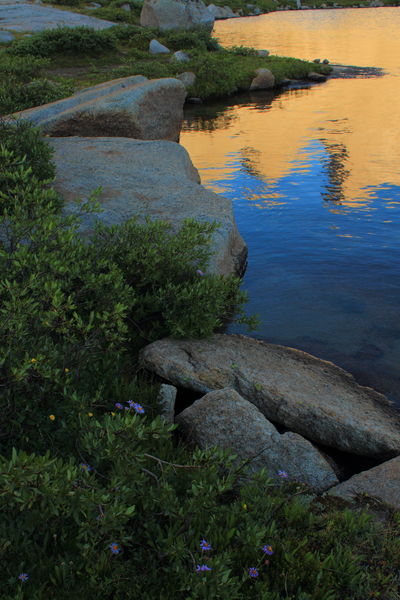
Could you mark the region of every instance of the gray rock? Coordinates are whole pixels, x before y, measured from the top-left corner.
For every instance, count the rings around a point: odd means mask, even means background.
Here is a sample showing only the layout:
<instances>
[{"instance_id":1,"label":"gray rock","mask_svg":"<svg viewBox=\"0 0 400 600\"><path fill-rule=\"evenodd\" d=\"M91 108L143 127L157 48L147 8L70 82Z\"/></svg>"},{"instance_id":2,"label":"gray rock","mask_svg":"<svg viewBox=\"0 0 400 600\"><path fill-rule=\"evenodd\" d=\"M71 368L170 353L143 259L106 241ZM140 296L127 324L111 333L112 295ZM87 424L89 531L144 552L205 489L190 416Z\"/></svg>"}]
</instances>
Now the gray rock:
<instances>
[{"instance_id":1,"label":"gray rock","mask_svg":"<svg viewBox=\"0 0 400 600\"><path fill-rule=\"evenodd\" d=\"M311 81L318 82L322 82L326 81L327 77L327 76L320 73L314 72L309 72L307 78Z\"/></svg>"},{"instance_id":2,"label":"gray rock","mask_svg":"<svg viewBox=\"0 0 400 600\"><path fill-rule=\"evenodd\" d=\"M318 64L322 61L318 58L316 59L314 59L313 62L317 64Z\"/></svg>"},{"instance_id":3,"label":"gray rock","mask_svg":"<svg viewBox=\"0 0 400 600\"><path fill-rule=\"evenodd\" d=\"M207 8L210 13L215 20L233 18L237 16L229 6L220 7L213 4L209 4Z\"/></svg>"},{"instance_id":4,"label":"gray rock","mask_svg":"<svg viewBox=\"0 0 400 600\"><path fill-rule=\"evenodd\" d=\"M263 57L267 57L269 55L269 51L265 49L261 49L257 51L258 56Z\"/></svg>"},{"instance_id":5,"label":"gray rock","mask_svg":"<svg viewBox=\"0 0 400 600\"><path fill-rule=\"evenodd\" d=\"M0 30L0 43L8 43L12 42L15 38L15 37L11 32Z\"/></svg>"},{"instance_id":6,"label":"gray rock","mask_svg":"<svg viewBox=\"0 0 400 600\"><path fill-rule=\"evenodd\" d=\"M95 2L91 2L87 8L91 9L95 9L100 8L103 6L100 4Z\"/></svg>"},{"instance_id":7,"label":"gray rock","mask_svg":"<svg viewBox=\"0 0 400 600\"><path fill-rule=\"evenodd\" d=\"M131 6L128 4L124 4L120 6L121 10L123 10L127 12L131 12Z\"/></svg>"},{"instance_id":8,"label":"gray rock","mask_svg":"<svg viewBox=\"0 0 400 600\"><path fill-rule=\"evenodd\" d=\"M152 54L169 54L170 50L165 46L159 42L155 39L154 39L150 41L149 48L149 52Z\"/></svg>"},{"instance_id":9,"label":"gray rock","mask_svg":"<svg viewBox=\"0 0 400 600\"><path fill-rule=\"evenodd\" d=\"M196 80L196 76L195 73L191 72L185 72L178 75L177 74L177 79L179 79L184 85L186 89L194 85Z\"/></svg>"},{"instance_id":10,"label":"gray rock","mask_svg":"<svg viewBox=\"0 0 400 600\"><path fill-rule=\"evenodd\" d=\"M173 424L175 420L175 404L177 392L177 388L173 386L166 384L161 384L158 396L158 400L160 404L161 408L161 419L168 424Z\"/></svg>"},{"instance_id":11,"label":"gray rock","mask_svg":"<svg viewBox=\"0 0 400 600\"><path fill-rule=\"evenodd\" d=\"M351 500L355 498L358 494L366 494L379 500L397 509L400 509L400 456L398 456L371 469L360 473L341 483L330 490L329 494Z\"/></svg>"},{"instance_id":12,"label":"gray rock","mask_svg":"<svg viewBox=\"0 0 400 600\"><path fill-rule=\"evenodd\" d=\"M272 89L275 85L275 77L269 69L264 68L260 68L255 70L256 76L252 81L250 87L250 91Z\"/></svg>"},{"instance_id":13,"label":"gray rock","mask_svg":"<svg viewBox=\"0 0 400 600\"><path fill-rule=\"evenodd\" d=\"M203 393L231 386L246 399L256 405L263 414L273 422L281 424L316 442L355 454L388 458L400 454L400 416L390 405L384 396L371 389L358 385L351 375L333 364L319 359L299 350L262 342L245 336L217 334L206 340L160 340L144 348L141 355L141 365L176 385Z\"/></svg>"},{"instance_id":14,"label":"gray rock","mask_svg":"<svg viewBox=\"0 0 400 600\"><path fill-rule=\"evenodd\" d=\"M177 61L180 62L189 62L190 60L190 58L188 54L182 51L177 51L172 55L172 59Z\"/></svg>"},{"instance_id":15,"label":"gray rock","mask_svg":"<svg viewBox=\"0 0 400 600\"><path fill-rule=\"evenodd\" d=\"M309 442L297 434L290 432L280 435L276 429L256 407L243 398L233 389L226 388L207 394L177 416L176 421L187 437L203 449L207 449L216 446L223 449L230 450L241 460L249 460L249 466L252 471L266 468L270 475L276 477L279 470L286 471L290 479L311 485L316 491L323 491L334 485L338 481L331 467L315 447Z\"/></svg>"},{"instance_id":16,"label":"gray rock","mask_svg":"<svg viewBox=\"0 0 400 600\"><path fill-rule=\"evenodd\" d=\"M183 116L183 108L186 92L183 83L176 79L170 78L151 80L139 75L106 82L83 90L66 99L17 113L19 117L26 119L39 126L47 133L57 136L73 135L84 136L121 136L142 139L161 139L178 140Z\"/></svg>"},{"instance_id":17,"label":"gray rock","mask_svg":"<svg viewBox=\"0 0 400 600\"><path fill-rule=\"evenodd\" d=\"M159 219L170 222L174 230L178 230L185 219L191 218L201 222L219 222L219 226L212 236L210 272L225 274L237 273L242 270L246 255L246 247L236 227L231 201L199 185L199 176L186 150L177 143L165 141L145 141L122 138L90 138L71 137L67 138L47 138L55 151L54 159L57 169L55 187L67 201L66 212L73 213L80 212L73 200L77 198L87 198L94 189L101 185L102 191L99 199L103 211L98 215L85 215L79 232L83 236L91 236L95 223L99 220L109 225L122 224L131 217Z\"/></svg>"},{"instance_id":18,"label":"gray rock","mask_svg":"<svg viewBox=\"0 0 400 600\"><path fill-rule=\"evenodd\" d=\"M140 25L156 28L163 30L176 29L191 29L200 26L206 27L211 32L214 22L212 14L201 0L145 0L141 12L140 21Z\"/></svg>"},{"instance_id":19,"label":"gray rock","mask_svg":"<svg viewBox=\"0 0 400 600\"><path fill-rule=\"evenodd\" d=\"M43 6L32 4L12 3L14 4L3 5L1 9L1 26L5 29L20 32L37 32L62 26L74 28L75 27L86 26L98 30L112 27L116 23L81 14L55 8L48 6Z\"/></svg>"}]
</instances>

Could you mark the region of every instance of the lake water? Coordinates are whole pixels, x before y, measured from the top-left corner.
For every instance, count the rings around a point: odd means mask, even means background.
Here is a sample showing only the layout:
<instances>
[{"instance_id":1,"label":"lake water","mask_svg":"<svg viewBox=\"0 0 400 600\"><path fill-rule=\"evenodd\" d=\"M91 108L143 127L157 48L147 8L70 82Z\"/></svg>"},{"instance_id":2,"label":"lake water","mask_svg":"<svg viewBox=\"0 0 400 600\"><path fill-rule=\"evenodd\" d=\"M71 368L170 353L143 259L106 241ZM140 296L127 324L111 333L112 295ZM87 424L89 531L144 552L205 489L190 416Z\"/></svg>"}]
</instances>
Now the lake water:
<instances>
[{"instance_id":1,"label":"lake water","mask_svg":"<svg viewBox=\"0 0 400 600\"><path fill-rule=\"evenodd\" d=\"M204 185L232 199L238 227L249 248L249 263L242 287L249 292L248 311L260 315L262 323L254 337L303 349L325 359L332 360L352 372L361 383L377 387L400 405L400 37L400 8L373 8L279 12L261 16L216 22L215 33L223 45L244 45L267 49L273 54L309 59L328 58L332 63L383 68L383 77L336 79L304 89L288 90L277 95L260 92L232 98L228 101L189 108L181 138L201 176ZM230 332L242 331L235 326Z\"/></svg>"}]
</instances>

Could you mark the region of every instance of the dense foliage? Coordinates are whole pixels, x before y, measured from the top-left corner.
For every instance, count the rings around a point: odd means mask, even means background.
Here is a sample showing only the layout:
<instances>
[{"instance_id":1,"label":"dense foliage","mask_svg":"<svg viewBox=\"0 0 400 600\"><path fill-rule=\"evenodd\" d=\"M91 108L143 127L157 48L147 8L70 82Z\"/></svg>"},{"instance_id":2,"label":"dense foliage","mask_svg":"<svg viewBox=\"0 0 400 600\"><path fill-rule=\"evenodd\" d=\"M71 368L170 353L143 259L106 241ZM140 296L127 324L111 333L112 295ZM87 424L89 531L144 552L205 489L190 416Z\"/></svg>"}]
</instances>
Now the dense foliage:
<instances>
[{"instance_id":1,"label":"dense foliage","mask_svg":"<svg viewBox=\"0 0 400 600\"><path fill-rule=\"evenodd\" d=\"M325 506L295 483L262 472L243 486L244 468L223 452L191 450L176 438L175 427L166 425L158 416L157 385L137 375L137 350L145 343L163 335L202 336L210 334L235 307L240 311L244 300L235 279L201 274L207 263L212 227L189 222L174 237L165 223L129 223L119 228L98 228L92 243L83 243L76 233L78 218L61 214L62 200L50 186L53 173L48 145L26 124L2 123L0 129L0 267L2 275L0 290L0 450L0 529L1 587L3 600L35 600L72 598L110 600L199 599L332 600L386 597L395 600L400 564L399 517L390 513L383 523L365 514ZM79 204L81 212L98 210L93 200Z\"/></svg>"}]
</instances>

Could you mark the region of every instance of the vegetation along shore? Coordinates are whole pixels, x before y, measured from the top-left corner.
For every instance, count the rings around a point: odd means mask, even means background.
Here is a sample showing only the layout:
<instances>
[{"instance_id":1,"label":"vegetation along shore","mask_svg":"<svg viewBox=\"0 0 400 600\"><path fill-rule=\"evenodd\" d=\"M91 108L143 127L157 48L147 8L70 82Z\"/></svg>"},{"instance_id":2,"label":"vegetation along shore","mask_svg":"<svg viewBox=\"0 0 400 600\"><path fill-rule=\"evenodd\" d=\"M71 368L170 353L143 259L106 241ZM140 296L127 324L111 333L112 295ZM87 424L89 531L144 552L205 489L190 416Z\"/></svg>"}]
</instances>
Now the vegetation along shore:
<instances>
[{"instance_id":1,"label":"vegetation along shore","mask_svg":"<svg viewBox=\"0 0 400 600\"><path fill-rule=\"evenodd\" d=\"M398 600L400 580L400 514L396 491L379 483L382 477L398 478L399 420L382 395L360 386L340 368L299 351L222 333L228 321L237 321L254 330L258 320L245 312L246 299L238 275L245 260L245 245L236 229L230 202L204 189L186 151L177 144L185 96L203 101L248 90L274 88L295 80L323 81L332 67L242 47L224 49L206 29L166 30L139 26L141 4L132 0L86 4L71 0L51 5L120 23L99 29L84 27L46 29L32 34L16 30L0 48L0 509L1 598L5 600L81 599L86 600L212 600L258 599L263 600ZM9 114L65 99L77 91L109 81L50 108L52 119L60 107L74 119L74 129L42 132L25 118L13 119ZM131 135L94 132L117 95ZM130 202L175 213L156 221L150 212L116 218L118 200L126 207ZM280 8L276 1L213 2L246 13ZM361 469L371 476L359 494L352 495L339 484ZM172 133L163 122L165 90L174 95L176 127ZM99 101L93 131L73 113L87 101L95 112L94 99ZM149 108L149 118L124 108L125 93ZM200 218L182 218L185 195L190 212ZM357 401L362 418L350 427ZM317 405L321 390L325 390L327 406ZM151 127L159 122L165 133L156 135ZM153 54L154 40L167 50ZM224 257L216 262L216 247Z\"/></svg>"}]
</instances>

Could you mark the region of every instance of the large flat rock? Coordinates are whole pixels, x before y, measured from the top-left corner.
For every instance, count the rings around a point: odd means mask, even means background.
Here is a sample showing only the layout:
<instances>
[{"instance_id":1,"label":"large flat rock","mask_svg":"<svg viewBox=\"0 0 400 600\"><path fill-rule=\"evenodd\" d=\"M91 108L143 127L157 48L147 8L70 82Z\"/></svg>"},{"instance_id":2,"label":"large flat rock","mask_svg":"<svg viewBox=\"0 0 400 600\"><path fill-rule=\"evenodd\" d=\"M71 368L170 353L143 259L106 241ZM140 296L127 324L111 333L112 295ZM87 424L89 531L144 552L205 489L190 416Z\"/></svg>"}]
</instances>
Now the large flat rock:
<instances>
[{"instance_id":1,"label":"large flat rock","mask_svg":"<svg viewBox=\"0 0 400 600\"><path fill-rule=\"evenodd\" d=\"M207 340L178 340L166 339L157 341L144 348L141 355L141 365L176 385L205 393L218 389L229 387L234 389L243 397L256 406L272 422L281 424L313 441L354 454L387 458L400 455L400 416L389 404L385 397L371 389L358 385L351 375L333 364L319 359L299 350L262 342L245 336L216 334Z\"/></svg>"},{"instance_id":2,"label":"large flat rock","mask_svg":"<svg viewBox=\"0 0 400 600\"><path fill-rule=\"evenodd\" d=\"M68 11L46 6L35 4L21 3L17 1L12 2L8 1L7 3L0 2L0 24L1 28L18 32L39 32L48 29L53 29L60 26L73 27L87 26L97 30L113 27L116 23Z\"/></svg>"},{"instance_id":3,"label":"large flat rock","mask_svg":"<svg viewBox=\"0 0 400 600\"><path fill-rule=\"evenodd\" d=\"M121 136L139 139L165 139L178 141L183 117L183 107L187 90L182 82L174 78L149 79L139 75L108 81L82 90L67 98L17 113L16 116L28 120L48 134L55 136Z\"/></svg>"},{"instance_id":4,"label":"large flat rock","mask_svg":"<svg viewBox=\"0 0 400 600\"><path fill-rule=\"evenodd\" d=\"M298 434L290 432L279 434L277 430L254 405L241 397L235 390L228 388L208 393L178 415L175 420L179 425L179 430L204 450L215 446L230 451L240 459L248 461L248 468L253 471L265 468L271 476L276 478L278 471L285 471L289 479L305 483L320 492L332 487L338 480L332 468L321 454L313 445Z\"/></svg>"},{"instance_id":5,"label":"large flat rock","mask_svg":"<svg viewBox=\"0 0 400 600\"><path fill-rule=\"evenodd\" d=\"M131 217L148 217L169 221L177 230L184 219L192 218L201 222L216 221L220 224L213 237L213 255L209 272L228 274L239 272L242 268L246 255L246 247L236 228L231 201L204 188L186 150L177 143L166 141L144 141L125 138L47 138L55 152L54 158L57 169L55 187L67 199L66 212L73 213L78 210L72 200L88 197L93 190L100 186L102 190L99 200L104 211L97 216L91 215L85 216L80 229L82 235L88 236L92 233L95 222L99 219L109 225L121 224Z\"/></svg>"},{"instance_id":6,"label":"large flat rock","mask_svg":"<svg viewBox=\"0 0 400 600\"><path fill-rule=\"evenodd\" d=\"M369 470L360 473L341 483L330 490L329 494L350 500L354 499L358 494L366 494L379 500L397 509L400 509L400 457L396 457L377 466Z\"/></svg>"}]
</instances>

